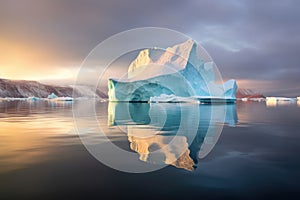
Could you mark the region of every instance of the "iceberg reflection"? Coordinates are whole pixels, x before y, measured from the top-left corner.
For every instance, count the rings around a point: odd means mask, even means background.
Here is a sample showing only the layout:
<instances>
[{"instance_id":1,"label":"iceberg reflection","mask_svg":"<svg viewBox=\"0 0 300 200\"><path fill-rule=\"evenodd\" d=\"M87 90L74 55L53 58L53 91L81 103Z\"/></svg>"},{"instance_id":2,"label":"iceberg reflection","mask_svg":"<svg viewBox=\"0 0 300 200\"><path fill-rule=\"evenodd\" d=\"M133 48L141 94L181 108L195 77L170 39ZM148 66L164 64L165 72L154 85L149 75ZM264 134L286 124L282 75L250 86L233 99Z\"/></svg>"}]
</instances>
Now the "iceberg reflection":
<instances>
[{"instance_id":1,"label":"iceberg reflection","mask_svg":"<svg viewBox=\"0 0 300 200\"><path fill-rule=\"evenodd\" d=\"M183 104L167 103L159 104L137 103L122 103L110 102L108 106L108 126L119 126L127 135L131 150L137 152L141 161L153 164L165 164L172 165L176 167L188 170L192 170L197 166L198 160L205 157L213 148L218 140L224 124L228 124L229 126L233 126L237 123L236 104L220 104L214 105L202 104Z\"/></svg>"}]
</instances>

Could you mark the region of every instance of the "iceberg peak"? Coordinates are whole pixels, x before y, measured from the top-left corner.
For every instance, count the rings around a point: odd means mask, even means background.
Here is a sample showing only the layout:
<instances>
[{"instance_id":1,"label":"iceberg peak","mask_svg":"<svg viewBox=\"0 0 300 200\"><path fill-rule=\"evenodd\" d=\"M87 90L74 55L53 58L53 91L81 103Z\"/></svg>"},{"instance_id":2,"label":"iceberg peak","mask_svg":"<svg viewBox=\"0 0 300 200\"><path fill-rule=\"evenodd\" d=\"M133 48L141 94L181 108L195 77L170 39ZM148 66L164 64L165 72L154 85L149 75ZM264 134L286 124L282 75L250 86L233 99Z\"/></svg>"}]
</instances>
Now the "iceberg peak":
<instances>
[{"instance_id":1,"label":"iceberg peak","mask_svg":"<svg viewBox=\"0 0 300 200\"><path fill-rule=\"evenodd\" d=\"M47 98L50 99L55 99L59 97L53 93L50 94L50 96L49 94Z\"/></svg>"},{"instance_id":2,"label":"iceberg peak","mask_svg":"<svg viewBox=\"0 0 300 200\"><path fill-rule=\"evenodd\" d=\"M150 57L150 49L145 49L141 51L140 51L137 57L130 65L128 69L128 78L131 78L135 76L137 71L139 67L152 63L152 59Z\"/></svg>"},{"instance_id":3,"label":"iceberg peak","mask_svg":"<svg viewBox=\"0 0 300 200\"><path fill-rule=\"evenodd\" d=\"M196 50L197 46L196 42L190 39L182 43L166 48L162 54L158 58L154 58L154 51L161 51L162 49L155 48L151 49L145 49L140 51L138 55L134 61L132 61L128 69L128 79L135 78L133 77L139 76L143 73L149 74L147 70L156 71L155 66L159 65L168 67L168 68L172 69L172 74L174 71L178 71L184 69L188 62L192 63L194 65L200 61L197 56ZM155 76L158 75L166 74L166 72L171 70L162 70L162 72L155 73ZM152 65L153 69L150 69ZM147 68L144 67L147 66Z\"/></svg>"},{"instance_id":4,"label":"iceberg peak","mask_svg":"<svg viewBox=\"0 0 300 200\"><path fill-rule=\"evenodd\" d=\"M194 59L196 56L196 43L192 40L190 39L182 43L176 45L172 47L168 47L165 52L159 59L157 62L158 63L162 65L165 64L173 64L173 66L178 67L182 69L184 68L191 57Z\"/></svg>"}]
</instances>

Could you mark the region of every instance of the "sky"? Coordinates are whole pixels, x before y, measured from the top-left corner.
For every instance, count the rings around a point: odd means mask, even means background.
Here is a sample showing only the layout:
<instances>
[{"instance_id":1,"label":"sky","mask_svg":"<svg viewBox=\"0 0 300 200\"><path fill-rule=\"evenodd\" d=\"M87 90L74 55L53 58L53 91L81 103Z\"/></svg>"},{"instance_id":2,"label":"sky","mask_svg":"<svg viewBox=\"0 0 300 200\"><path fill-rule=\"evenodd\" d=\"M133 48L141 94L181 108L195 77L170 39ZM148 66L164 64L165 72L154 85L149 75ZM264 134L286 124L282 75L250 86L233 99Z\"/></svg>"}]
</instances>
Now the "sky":
<instances>
[{"instance_id":1,"label":"sky","mask_svg":"<svg viewBox=\"0 0 300 200\"><path fill-rule=\"evenodd\" d=\"M85 58L96 45L113 35L129 29L143 27L161 27L173 29L189 36L203 45L218 66L224 79L236 79L240 88L249 88L267 95L300 96L300 58L299 54L300 50L300 0L267 0L263 1L253 0L198 0L175 1L171 0L148 1L136 0L124 0L120 1L110 0L48 0L0 0L0 78L34 80L58 82L64 80L71 80L75 78L79 67Z\"/></svg>"}]
</instances>

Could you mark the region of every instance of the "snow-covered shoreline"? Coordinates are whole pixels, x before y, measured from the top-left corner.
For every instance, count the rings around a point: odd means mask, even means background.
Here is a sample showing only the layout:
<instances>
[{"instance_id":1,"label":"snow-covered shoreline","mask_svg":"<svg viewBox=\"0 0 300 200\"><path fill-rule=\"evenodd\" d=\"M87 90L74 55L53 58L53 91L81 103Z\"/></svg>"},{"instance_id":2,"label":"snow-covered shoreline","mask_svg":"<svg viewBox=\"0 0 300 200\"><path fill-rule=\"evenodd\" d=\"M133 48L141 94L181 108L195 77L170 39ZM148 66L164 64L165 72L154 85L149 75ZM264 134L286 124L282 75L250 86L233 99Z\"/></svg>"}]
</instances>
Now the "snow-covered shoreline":
<instances>
[{"instance_id":1,"label":"snow-covered shoreline","mask_svg":"<svg viewBox=\"0 0 300 200\"><path fill-rule=\"evenodd\" d=\"M0 98L5 99L9 98L14 99L19 99L21 100L25 98L48 98L49 94L54 93L58 97L68 98L71 97L87 97L92 98L96 97L103 98L107 98L107 95L102 92L99 88L95 88L91 86L87 85L78 85L74 86L72 85L66 86L48 85L40 83L36 81L13 80L5 79L0 79Z\"/></svg>"},{"instance_id":2,"label":"snow-covered shoreline","mask_svg":"<svg viewBox=\"0 0 300 200\"><path fill-rule=\"evenodd\" d=\"M39 98L35 97L21 98L5 97L1 97L0 100L0 102L9 101L21 101L36 102L40 101L57 102L72 102L77 101L94 99L98 101L108 101L105 99L97 98L83 97L79 97L75 98L71 97L59 97L51 99L47 98Z\"/></svg>"}]
</instances>

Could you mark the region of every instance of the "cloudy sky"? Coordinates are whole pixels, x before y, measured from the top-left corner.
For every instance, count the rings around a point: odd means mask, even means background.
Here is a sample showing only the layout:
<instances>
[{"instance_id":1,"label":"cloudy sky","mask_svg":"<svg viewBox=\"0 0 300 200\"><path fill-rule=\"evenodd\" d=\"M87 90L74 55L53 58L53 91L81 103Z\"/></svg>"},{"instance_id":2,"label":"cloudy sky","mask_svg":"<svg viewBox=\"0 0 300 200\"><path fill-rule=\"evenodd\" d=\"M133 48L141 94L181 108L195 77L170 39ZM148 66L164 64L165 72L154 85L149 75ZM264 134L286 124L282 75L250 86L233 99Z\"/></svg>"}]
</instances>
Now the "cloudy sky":
<instances>
[{"instance_id":1,"label":"cloudy sky","mask_svg":"<svg viewBox=\"0 0 300 200\"><path fill-rule=\"evenodd\" d=\"M295 96L300 95L300 11L300 1L296 0L267 0L263 1L249 0L201 0L197 1L191 0L182 1L166 0L153 1L127 0L118 1L112 0L27 0L20 1L14 0L0 0L0 77L5 78L42 80L57 79L71 79L75 77L77 71L83 60L98 43L119 32L134 28L152 26L170 28L184 33L193 38L204 46L217 64L222 74L224 79L235 78L241 87L253 89L268 95L274 94L278 95Z\"/></svg>"}]
</instances>

